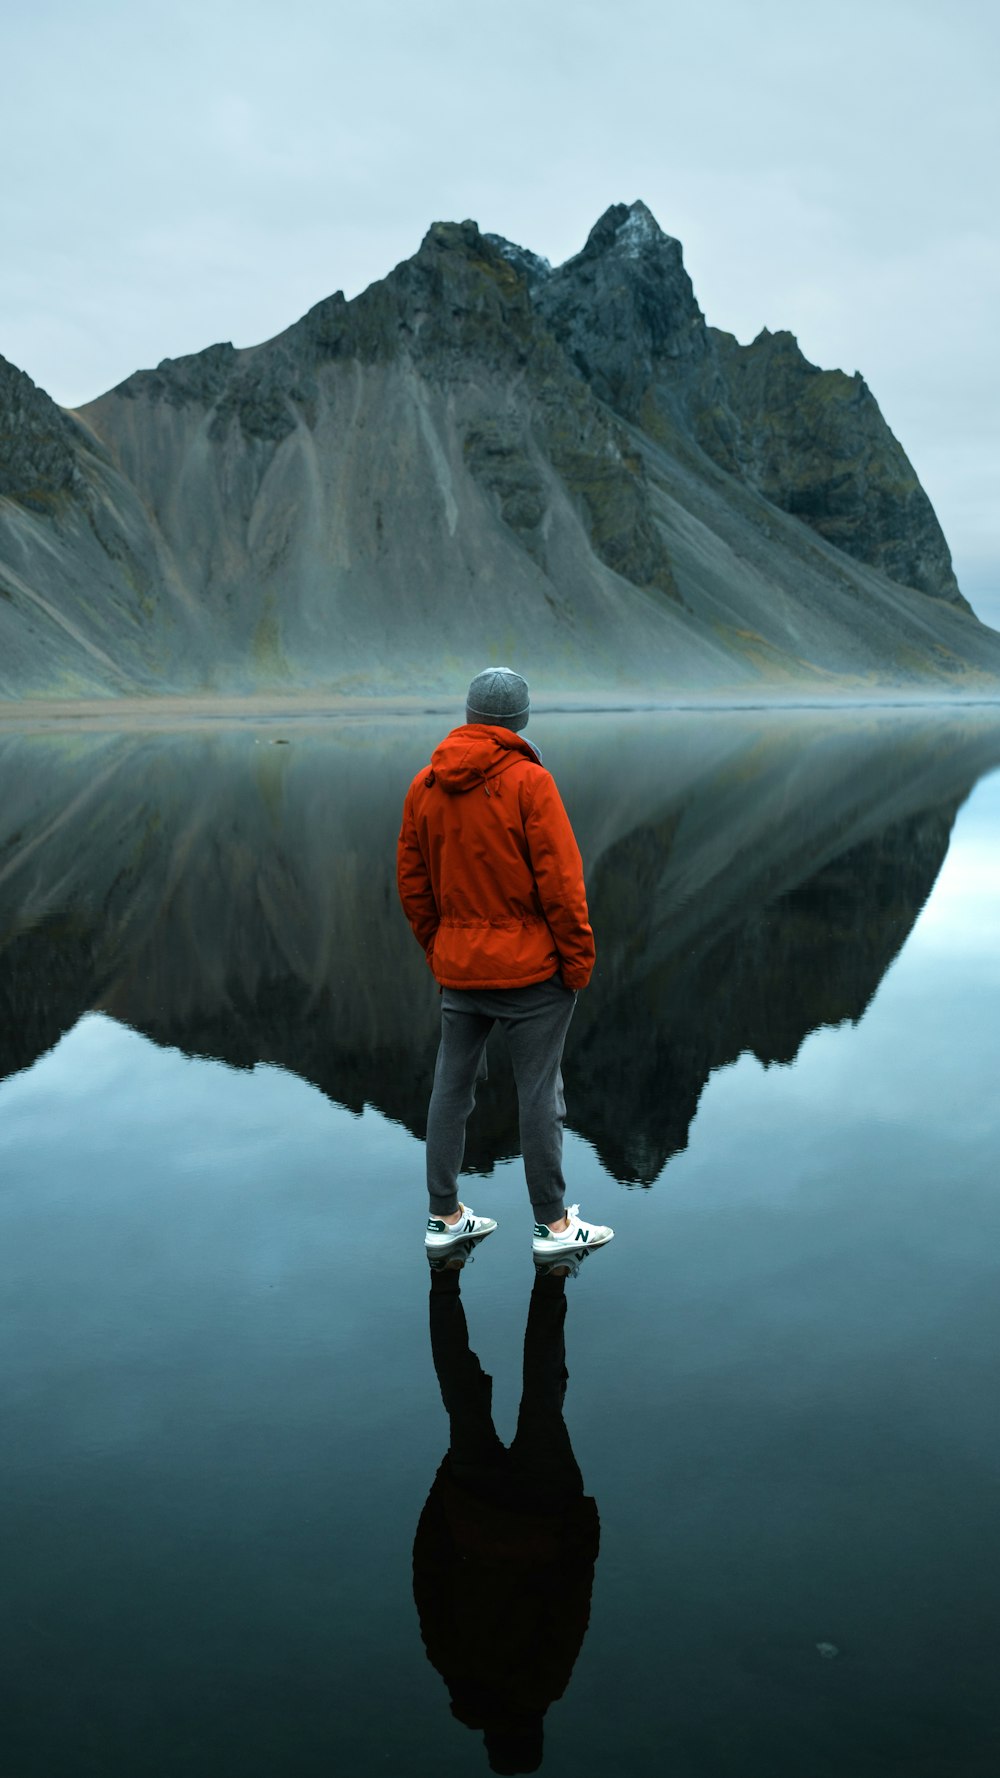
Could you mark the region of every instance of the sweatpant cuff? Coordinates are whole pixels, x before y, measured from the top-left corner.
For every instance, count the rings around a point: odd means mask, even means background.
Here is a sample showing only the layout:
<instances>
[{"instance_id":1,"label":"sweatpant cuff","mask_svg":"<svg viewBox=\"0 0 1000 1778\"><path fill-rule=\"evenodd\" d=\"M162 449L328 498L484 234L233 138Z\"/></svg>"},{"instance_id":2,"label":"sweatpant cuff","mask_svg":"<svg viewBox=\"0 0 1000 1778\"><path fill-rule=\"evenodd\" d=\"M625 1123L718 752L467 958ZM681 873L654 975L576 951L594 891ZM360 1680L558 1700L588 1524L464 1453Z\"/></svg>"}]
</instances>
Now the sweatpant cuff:
<instances>
[{"instance_id":1,"label":"sweatpant cuff","mask_svg":"<svg viewBox=\"0 0 1000 1778\"><path fill-rule=\"evenodd\" d=\"M457 1193L452 1193L450 1197L446 1199L429 1198L429 1216L433 1218L451 1217L457 1213L460 1203Z\"/></svg>"},{"instance_id":2,"label":"sweatpant cuff","mask_svg":"<svg viewBox=\"0 0 1000 1778\"><path fill-rule=\"evenodd\" d=\"M540 1223L547 1224L561 1220L566 1213L563 1199L559 1197L542 1204L533 1204L532 1207L535 1220Z\"/></svg>"}]
</instances>

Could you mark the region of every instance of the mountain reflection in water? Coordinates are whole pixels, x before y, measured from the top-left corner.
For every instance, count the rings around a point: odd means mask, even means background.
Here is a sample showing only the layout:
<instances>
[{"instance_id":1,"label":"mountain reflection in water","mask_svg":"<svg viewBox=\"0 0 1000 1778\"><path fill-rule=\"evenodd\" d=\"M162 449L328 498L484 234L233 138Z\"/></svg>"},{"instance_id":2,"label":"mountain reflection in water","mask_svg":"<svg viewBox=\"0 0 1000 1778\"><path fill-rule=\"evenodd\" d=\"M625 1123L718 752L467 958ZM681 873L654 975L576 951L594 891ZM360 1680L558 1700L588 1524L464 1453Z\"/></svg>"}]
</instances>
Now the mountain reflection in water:
<instances>
[{"instance_id":1,"label":"mountain reflection in water","mask_svg":"<svg viewBox=\"0 0 1000 1778\"><path fill-rule=\"evenodd\" d=\"M0 1074L26 1068L90 1009L100 1009L161 1043L244 1067L267 1061L292 1070L353 1111L369 1103L422 1136L437 1039L438 996L396 902L394 846L404 788L448 724L429 720L156 735L7 736L0 738ZM651 1183L681 1148L710 1073L749 1049L763 1062L788 1062L817 1026L859 1019L906 939L943 863L956 811L980 776L1000 763L1000 727L983 717L691 715L537 716L531 728L556 776L583 850L599 962L590 990L581 996L564 1060L569 1120L619 1181ZM517 1151L516 1104L507 1066L495 1057L470 1126L466 1166L480 1172Z\"/></svg>"}]
</instances>

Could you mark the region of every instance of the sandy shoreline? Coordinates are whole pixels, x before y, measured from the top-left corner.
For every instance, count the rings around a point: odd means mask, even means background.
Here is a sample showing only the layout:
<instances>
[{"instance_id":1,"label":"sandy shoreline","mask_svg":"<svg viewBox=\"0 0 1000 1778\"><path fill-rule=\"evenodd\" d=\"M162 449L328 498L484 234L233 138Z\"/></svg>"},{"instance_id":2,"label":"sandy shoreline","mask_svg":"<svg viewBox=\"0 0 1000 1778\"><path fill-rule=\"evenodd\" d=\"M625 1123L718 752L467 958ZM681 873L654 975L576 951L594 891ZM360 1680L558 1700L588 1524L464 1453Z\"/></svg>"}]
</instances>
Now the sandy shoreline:
<instances>
[{"instance_id":1,"label":"sandy shoreline","mask_svg":"<svg viewBox=\"0 0 1000 1778\"><path fill-rule=\"evenodd\" d=\"M461 697L433 693L424 695L290 696L181 697L175 696L77 700L0 700L0 732L92 729L142 732L279 723L322 727L334 721L376 721L436 715L451 719L453 724L461 720ZM810 712L847 715L861 711L949 713L992 712L1000 719L1000 696L908 694L887 689L872 695L857 694L822 699L812 696L773 698L699 695L694 693L667 699L613 692L578 695L539 692L532 699L533 715L650 713L707 715L733 713L800 714Z\"/></svg>"},{"instance_id":2,"label":"sandy shoreline","mask_svg":"<svg viewBox=\"0 0 1000 1778\"><path fill-rule=\"evenodd\" d=\"M300 694L284 696L162 696L107 699L0 701L0 728L46 726L81 726L107 728L168 728L240 724L283 719L299 722L325 722L333 718L411 716L425 712L435 713L453 709L457 700L444 697L312 697Z\"/></svg>"}]
</instances>

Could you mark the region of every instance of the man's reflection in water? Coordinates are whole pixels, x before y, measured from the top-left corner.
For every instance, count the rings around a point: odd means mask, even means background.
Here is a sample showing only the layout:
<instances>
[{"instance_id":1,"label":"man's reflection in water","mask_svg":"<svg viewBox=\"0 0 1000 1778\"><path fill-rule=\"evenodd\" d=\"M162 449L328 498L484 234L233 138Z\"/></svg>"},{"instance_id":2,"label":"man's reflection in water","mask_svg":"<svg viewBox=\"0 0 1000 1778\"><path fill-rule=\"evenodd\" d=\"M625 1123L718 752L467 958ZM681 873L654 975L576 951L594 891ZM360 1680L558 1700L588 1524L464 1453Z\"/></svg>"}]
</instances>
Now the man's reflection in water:
<instances>
[{"instance_id":1,"label":"man's reflection in water","mask_svg":"<svg viewBox=\"0 0 1000 1778\"><path fill-rule=\"evenodd\" d=\"M417 1528L413 1556L415 1599L427 1655L448 1686L456 1719L483 1734L491 1770L500 1774L532 1773L542 1765L544 1714L566 1689L587 1628L600 1532L596 1502L586 1495L562 1414L567 1379L564 1336L566 1264L538 1272L531 1294L524 1344L523 1389L515 1437L509 1449L501 1443L492 1420L492 1382L471 1350L460 1290L461 1261L451 1260L431 1275L430 1328L433 1360L450 1423L450 1446L434 1481Z\"/></svg>"}]
</instances>

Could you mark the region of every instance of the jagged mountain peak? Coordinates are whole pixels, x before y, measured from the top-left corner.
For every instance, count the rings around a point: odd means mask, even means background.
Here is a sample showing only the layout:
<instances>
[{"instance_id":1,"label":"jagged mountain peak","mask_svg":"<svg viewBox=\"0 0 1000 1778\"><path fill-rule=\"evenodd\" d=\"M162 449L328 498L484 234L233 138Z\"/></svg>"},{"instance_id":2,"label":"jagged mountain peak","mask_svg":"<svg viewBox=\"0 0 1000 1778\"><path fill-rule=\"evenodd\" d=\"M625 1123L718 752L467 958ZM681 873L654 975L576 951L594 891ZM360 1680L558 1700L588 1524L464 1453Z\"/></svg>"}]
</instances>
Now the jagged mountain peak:
<instances>
[{"instance_id":1,"label":"jagged mountain peak","mask_svg":"<svg viewBox=\"0 0 1000 1778\"><path fill-rule=\"evenodd\" d=\"M664 246L679 250L680 243L663 231L648 206L640 199L629 205L619 203L609 206L592 228L585 245L577 259L590 258L612 252L628 258L638 258L651 249L658 249Z\"/></svg>"},{"instance_id":2,"label":"jagged mountain peak","mask_svg":"<svg viewBox=\"0 0 1000 1778\"><path fill-rule=\"evenodd\" d=\"M483 238L477 222L471 218L460 222L439 220L432 223L424 236L419 253L423 253L429 248L461 249L476 248Z\"/></svg>"},{"instance_id":3,"label":"jagged mountain peak","mask_svg":"<svg viewBox=\"0 0 1000 1778\"><path fill-rule=\"evenodd\" d=\"M840 371L825 371L809 359L804 352L797 336L792 330L785 328L771 329L763 325L747 346L739 346L735 336L713 328L709 330L712 335L747 354L769 355L773 360L783 356L794 362L804 374L846 377L848 373ZM867 387L861 372L855 369L848 380Z\"/></svg>"},{"instance_id":4,"label":"jagged mountain peak","mask_svg":"<svg viewBox=\"0 0 1000 1778\"><path fill-rule=\"evenodd\" d=\"M162 400L175 407L195 403L209 404L216 399L232 373L240 354L231 342L218 342L195 353L160 360L154 370L137 370L117 386L114 392L129 400L144 395L151 399Z\"/></svg>"},{"instance_id":5,"label":"jagged mountain peak","mask_svg":"<svg viewBox=\"0 0 1000 1778\"><path fill-rule=\"evenodd\" d=\"M651 250L666 248L680 256L680 243L664 231L647 205L640 199L629 205L619 203L609 206L591 229L584 247L555 270L558 274L578 263L612 253L624 258L639 259ZM422 249L431 246L475 248L484 241L520 272L531 289L553 276L553 266L549 259L497 233L481 232L475 222L467 221L460 224L443 222L434 223L423 239Z\"/></svg>"},{"instance_id":6,"label":"jagged mountain peak","mask_svg":"<svg viewBox=\"0 0 1000 1778\"><path fill-rule=\"evenodd\" d=\"M705 322L684 264L680 243L663 232L645 203L611 205L592 229L583 250L555 270L533 294L539 310L576 365L602 399L629 421L639 421L658 363L703 359L707 348Z\"/></svg>"},{"instance_id":7,"label":"jagged mountain peak","mask_svg":"<svg viewBox=\"0 0 1000 1778\"><path fill-rule=\"evenodd\" d=\"M770 329L766 326L762 326L752 340L748 349L758 348L771 350L773 352L786 352L797 357L814 369L819 367L812 366L803 353L797 336L792 330L785 328Z\"/></svg>"},{"instance_id":8,"label":"jagged mountain peak","mask_svg":"<svg viewBox=\"0 0 1000 1778\"><path fill-rule=\"evenodd\" d=\"M87 437L74 418L63 410L25 372L0 355L0 496L14 500L24 507L45 513L64 497L84 494L87 485L81 470L81 450L94 451L97 442Z\"/></svg>"}]
</instances>

